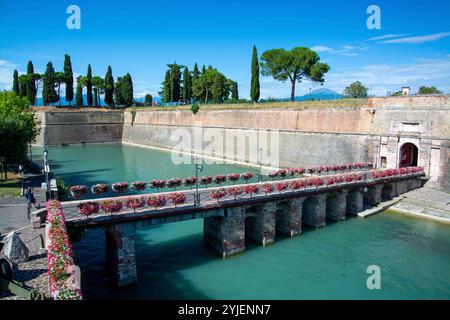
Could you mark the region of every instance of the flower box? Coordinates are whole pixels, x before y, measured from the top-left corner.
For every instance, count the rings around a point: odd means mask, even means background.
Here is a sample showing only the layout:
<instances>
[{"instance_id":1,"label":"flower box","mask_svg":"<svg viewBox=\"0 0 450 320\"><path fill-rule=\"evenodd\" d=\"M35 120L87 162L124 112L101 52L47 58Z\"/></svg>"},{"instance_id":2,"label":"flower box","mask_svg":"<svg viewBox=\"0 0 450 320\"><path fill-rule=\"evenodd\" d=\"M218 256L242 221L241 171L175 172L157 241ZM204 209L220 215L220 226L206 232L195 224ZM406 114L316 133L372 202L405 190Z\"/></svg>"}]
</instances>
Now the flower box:
<instances>
[{"instance_id":1,"label":"flower box","mask_svg":"<svg viewBox=\"0 0 450 320\"><path fill-rule=\"evenodd\" d=\"M102 194L108 192L109 188L107 184L96 184L92 186L91 187L91 192L94 194Z\"/></svg>"},{"instance_id":2,"label":"flower box","mask_svg":"<svg viewBox=\"0 0 450 320\"><path fill-rule=\"evenodd\" d=\"M85 195L87 191L87 187L83 185L74 185L76 186L72 186L69 188L70 194L71 192L72 197L77 199Z\"/></svg>"},{"instance_id":3,"label":"flower box","mask_svg":"<svg viewBox=\"0 0 450 320\"><path fill-rule=\"evenodd\" d=\"M182 180L179 178L174 178L167 180L166 184L167 186L167 187L175 189L180 186L181 186Z\"/></svg>"},{"instance_id":4,"label":"flower box","mask_svg":"<svg viewBox=\"0 0 450 320\"><path fill-rule=\"evenodd\" d=\"M135 212L136 208L140 208L145 206L145 199L142 197L130 197L125 200L125 206L131 209Z\"/></svg>"},{"instance_id":5,"label":"flower box","mask_svg":"<svg viewBox=\"0 0 450 320\"><path fill-rule=\"evenodd\" d=\"M225 189L224 188L221 188L217 189L210 191L210 196L212 199L216 199L218 201L222 198L226 196L227 193Z\"/></svg>"},{"instance_id":6,"label":"flower box","mask_svg":"<svg viewBox=\"0 0 450 320\"><path fill-rule=\"evenodd\" d=\"M262 186L262 190L264 191L266 195L274 190L274 188L273 184L267 183Z\"/></svg>"},{"instance_id":7,"label":"flower box","mask_svg":"<svg viewBox=\"0 0 450 320\"><path fill-rule=\"evenodd\" d=\"M224 175L218 175L214 177L214 181L215 183L220 185L225 182L226 182L227 177Z\"/></svg>"},{"instance_id":8,"label":"flower box","mask_svg":"<svg viewBox=\"0 0 450 320\"><path fill-rule=\"evenodd\" d=\"M141 191L146 189L146 183L143 181L136 181L132 183L131 187L132 189L137 191Z\"/></svg>"},{"instance_id":9,"label":"flower box","mask_svg":"<svg viewBox=\"0 0 450 320\"><path fill-rule=\"evenodd\" d=\"M150 183L150 188L156 188L157 190L158 191L166 186L166 181L164 180L151 180Z\"/></svg>"},{"instance_id":10,"label":"flower box","mask_svg":"<svg viewBox=\"0 0 450 320\"><path fill-rule=\"evenodd\" d=\"M155 208L156 209L162 207L163 207L166 205L167 201L164 195L158 195L154 196L152 195L147 198L147 204L150 206Z\"/></svg>"},{"instance_id":11,"label":"flower box","mask_svg":"<svg viewBox=\"0 0 450 320\"><path fill-rule=\"evenodd\" d=\"M241 175L241 179L242 179L246 182L248 182L251 178L252 180L253 174L250 172L245 172L247 173L242 173Z\"/></svg>"},{"instance_id":12,"label":"flower box","mask_svg":"<svg viewBox=\"0 0 450 320\"><path fill-rule=\"evenodd\" d=\"M118 212L122 209L123 205L124 204L120 201L116 200L106 200L101 203L101 209L106 213L110 213L110 214Z\"/></svg>"},{"instance_id":13,"label":"flower box","mask_svg":"<svg viewBox=\"0 0 450 320\"><path fill-rule=\"evenodd\" d=\"M232 181L234 183L239 180L240 176L239 174L235 173L229 173L227 177L229 181Z\"/></svg>"},{"instance_id":14,"label":"flower box","mask_svg":"<svg viewBox=\"0 0 450 320\"><path fill-rule=\"evenodd\" d=\"M275 186L277 190L280 194L283 190L286 190L288 186L288 184L284 182L279 182L281 183L277 183Z\"/></svg>"},{"instance_id":15,"label":"flower box","mask_svg":"<svg viewBox=\"0 0 450 320\"><path fill-rule=\"evenodd\" d=\"M253 194L258 192L259 190L257 186L255 185L248 185L244 187L244 191L246 194L250 194L251 197Z\"/></svg>"},{"instance_id":16,"label":"flower box","mask_svg":"<svg viewBox=\"0 0 450 320\"><path fill-rule=\"evenodd\" d=\"M113 183L111 187L112 191L120 194L124 192L128 189L129 186L127 182L119 182L117 183Z\"/></svg>"},{"instance_id":17,"label":"flower box","mask_svg":"<svg viewBox=\"0 0 450 320\"><path fill-rule=\"evenodd\" d=\"M197 180L196 177L188 177L183 180L183 183L184 185L190 187L191 189L193 185L195 185Z\"/></svg>"},{"instance_id":18,"label":"flower box","mask_svg":"<svg viewBox=\"0 0 450 320\"><path fill-rule=\"evenodd\" d=\"M302 185L301 181L292 181L290 184L290 188L293 190L297 190L301 188L302 186Z\"/></svg>"},{"instance_id":19,"label":"flower box","mask_svg":"<svg viewBox=\"0 0 450 320\"><path fill-rule=\"evenodd\" d=\"M212 179L214 179L210 176L202 176L200 179L200 183L206 186L207 187L208 185L212 183Z\"/></svg>"},{"instance_id":20,"label":"flower box","mask_svg":"<svg viewBox=\"0 0 450 320\"><path fill-rule=\"evenodd\" d=\"M227 190L228 194L233 195L235 200L236 200L237 196L241 194L242 194L242 189L239 187L231 187Z\"/></svg>"},{"instance_id":21,"label":"flower box","mask_svg":"<svg viewBox=\"0 0 450 320\"><path fill-rule=\"evenodd\" d=\"M175 193L170 193L168 196L169 200L173 203L176 208L178 204L179 205L185 203L186 199L186 197L184 193L177 192Z\"/></svg>"},{"instance_id":22,"label":"flower box","mask_svg":"<svg viewBox=\"0 0 450 320\"><path fill-rule=\"evenodd\" d=\"M77 206L79 214L85 215L87 217L92 214L100 212L99 211L99 203L91 201L87 202L85 202L80 204Z\"/></svg>"}]
</instances>

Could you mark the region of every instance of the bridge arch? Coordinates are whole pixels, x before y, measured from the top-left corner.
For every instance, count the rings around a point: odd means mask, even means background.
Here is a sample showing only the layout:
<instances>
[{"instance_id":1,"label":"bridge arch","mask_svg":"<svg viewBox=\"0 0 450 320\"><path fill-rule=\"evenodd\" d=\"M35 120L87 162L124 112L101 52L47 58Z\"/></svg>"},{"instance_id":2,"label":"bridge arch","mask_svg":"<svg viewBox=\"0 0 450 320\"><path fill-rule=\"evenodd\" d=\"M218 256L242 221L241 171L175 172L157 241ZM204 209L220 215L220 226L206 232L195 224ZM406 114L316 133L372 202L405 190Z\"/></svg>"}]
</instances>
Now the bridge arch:
<instances>
[{"instance_id":1,"label":"bridge arch","mask_svg":"<svg viewBox=\"0 0 450 320\"><path fill-rule=\"evenodd\" d=\"M346 192L344 195L344 193L340 191L336 191L329 194L326 198L326 218L329 219L336 221L340 221L345 220L346 216Z\"/></svg>"},{"instance_id":2,"label":"bridge arch","mask_svg":"<svg viewBox=\"0 0 450 320\"><path fill-rule=\"evenodd\" d=\"M381 200L384 201L388 201L393 199L395 190L394 187L393 183L389 183L387 182L383 184L383 185L381 193Z\"/></svg>"},{"instance_id":3,"label":"bridge arch","mask_svg":"<svg viewBox=\"0 0 450 320\"><path fill-rule=\"evenodd\" d=\"M316 228L325 226L326 214L326 200L327 194L316 194L305 199L302 206L302 223Z\"/></svg>"},{"instance_id":4,"label":"bridge arch","mask_svg":"<svg viewBox=\"0 0 450 320\"><path fill-rule=\"evenodd\" d=\"M358 215L356 214L362 211L363 211L363 200L364 196L362 190L358 188L358 189L349 190L347 195L346 208L346 213L352 215Z\"/></svg>"}]
</instances>

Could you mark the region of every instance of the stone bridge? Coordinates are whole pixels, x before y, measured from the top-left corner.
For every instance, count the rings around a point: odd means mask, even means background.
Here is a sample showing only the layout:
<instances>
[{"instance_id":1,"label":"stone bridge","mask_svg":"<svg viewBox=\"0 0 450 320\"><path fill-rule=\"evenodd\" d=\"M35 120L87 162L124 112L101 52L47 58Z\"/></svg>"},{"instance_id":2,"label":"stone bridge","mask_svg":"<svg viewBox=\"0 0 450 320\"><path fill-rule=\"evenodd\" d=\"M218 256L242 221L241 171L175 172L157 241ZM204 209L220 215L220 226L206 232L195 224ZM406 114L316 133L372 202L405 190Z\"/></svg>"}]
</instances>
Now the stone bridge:
<instances>
[{"instance_id":1,"label":"stone bridge","mask_svg":"<svg viewBox=\"0 0 450 320\"><path fill-rule=\"evenodd\" d=\"M293 236L301 234L303 225L319 228L325 226L327 220L342 221L348 216L355 215L367 208L375 206L384 201L388 201L404 193L422 186L422 173L400 176L374 180L366 178L362 181L325 186L305 188L293 191L276 192L220 201L202 201L200 205L188 204L178 207L163 208L156 210L147 207L135 212L131 211L110 215L99 215L84 219L79 216L71 217L70 212L79 201L62 202L62 206L68 225L77 228L88 228L101 227L105 229L106 253L106 263L113 278L119 287L137 282L137 277L134 234L137 229L147 226L200 218L204 219L204 240L224 258L244 251L246 238L254 240L264 246L274 243L276 232Z\"/></svg>"}]
</instances>

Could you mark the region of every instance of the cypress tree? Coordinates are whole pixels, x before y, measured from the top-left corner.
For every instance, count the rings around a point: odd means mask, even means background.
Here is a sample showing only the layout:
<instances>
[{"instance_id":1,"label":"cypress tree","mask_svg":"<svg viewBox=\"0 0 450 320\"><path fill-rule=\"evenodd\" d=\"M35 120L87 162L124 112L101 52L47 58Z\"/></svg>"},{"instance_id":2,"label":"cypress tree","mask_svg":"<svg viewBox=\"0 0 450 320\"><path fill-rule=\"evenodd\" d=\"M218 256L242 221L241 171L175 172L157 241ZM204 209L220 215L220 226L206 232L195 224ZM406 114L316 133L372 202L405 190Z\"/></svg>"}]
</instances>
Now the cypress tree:
<instances>
[{"instance_id":1,"label":"cypress tree","mask_svg":"<svg viewBox=\"0 0 450 320\"><path fill-rule=\"evenodd\" d=\"M14 70L13 77L13 91L18 95L20 95L20 89L19 82L18 71L16 70Z\"/></svg>"},{"instance_id":2,"label":"cypress tree","mask_svg":"<svg viewBox=\"0 0 450 320\"><path fill-rule=\"evenodd\" d=\"M73 74L70 56L66 54L65 56L64 63L64 72L66 88L65 89L65 98L69 103L70 106L72 102L74 97L73 82Z\"/></svg>"},{"instance_id":3,"label":"cypress tree","mask_svg":"<svg viewBox=\"0 0 450 320\"><path fill-rule=\"evenodd\" d=\"M27 75L21 75L19 78L19 90L20 88L19 95L21 97L26 97L27 95L28 77Z\"/></svg>"},{"instance_id":4,"label":"cypress tree","mask_svg":"<svg viewBox=\"0 0 450 320\"><path fill-rule=\"evenodd\" d=\"M255 46L253 46L252 60L251 69L251 82L250 97L253 102L258 102L260 95L259 71L259 65L258 61L257 50Z\"/></svg>"},{"instance_id":5,"label":"cypress tree","mask_svg":"<svg viewBox=\"0 0 450 320\"><path fill-rule=\"evenodd\" d=\"M206 68L204 64L202 67L202 72L200 73L204 74L206 72Z\"/></svg>"},{"instance_id":6,"label":"cypress tree","mask_svg":"<svg viewBox=\"0 0 450 320\"><path fill-rule=\"evenodd\" d=\"M189 72L188 67L185 67L183 75L183 99L186 100L190 100L192 95L192 85L191 80L192 82L191 76Z\"/></svg>"},{"instance_id":7,"label":"cypress tree","mask_svg":"<svg viewBox=\"0 0 450 320\"><path fill-rule=\"evenodd\" d=\"M199 78L199 72L198 67L196 62L193 69L193 77L192 82L193 82Z\"/></svg>"},{"instance_id":8,"label":"cypress tree","mask_svg":"<svg viewBox=\"0 0 450 320\"><path fill-rule=\"evenodd\" d=\"M88 106L92 106L93 102L92 83L92 73L91 66L89 63L88 67L86 81L87 98L87 102Z\"/></svg>"},{"instance_id":9,"label":"cypress tree","mask_svg":"<svg viewBox=\"0 0 450 320\"><path fill-rule=\"evenodd\" d=\"M36 91L34 79L34 67L32 61L29 61L27 67L27 73L28 79L26 89L26 95L31 105L35 105Z\"/></svg>"},{"instance_id":10,"label":"cypress tree","mask_svg":"<svg viewBox=\"0 0 450 320\"><path fill-rule=\"evenodd\" d=\"M163 88L162 93L164 101L165 102L170 102L172 97L171 90L171 79L170 70L167 70L165 75L165 79L163 83Z\"/></svg>"},{"instance_id":11,"label":"cypress tree","mask_svg":"<svg viewBox=\"0 0 450 320\"><path fill-rule=\"evenodd\" d=\"M128 72L123 78L124 82L124 85L122 89L123 91L122 93L124 101L125 106L128 107L132 106L133 102L134 102L133 95L133 85L131 76Z\"/></svg>"},{"instance_id":12,"label":"cypress tree","mask_svg":"<svg viewBox=\"0 0 450 320\"><path fill-rule=\"evenodd\" d=\"M98 107L98 88L96 87L94 87L94 106L97 107Z\"/></svg>"},{"instance_id":13,"label":"cypress tree","mask_svg":"<svg viewBox=\"0 0 450 320\"><path fill-rule=\"evenodd\" d=\"M58 101L59 99L55 89L56 77L55 72L53 66L51 62L50 61L47 65L46 71L44 75L43 86L43 101L44 105L52 104ZM27 97L29 92L27 89Z\"/></svg>"},{"instance_id":14,"label":"cypress tree","mask_svg":"<svg viewBox=\"0 0 450 320\"><path fill-rule=\"evenodd\" d=\"M107 105L110 106L114 105L114 80L112 74L112 70L110 66L108 66L107 72L105 76L105 95L104 100Z\"/></svg>"},{"instance_id":15,"label":"cypress tree","mask_svg":"<svg viewBox=\"0 0 450 320\"><path fill-rule=\"evenodd\" d=\"M175 63L171 65L168 66L171 68L170 77L170 85L171 97L171 101L176 102L180 101L181 93L181 74L180 70L181 66Z\"/></svg>"},{"instance_id":16,"label":"cypress tree","mask_svg":"<svg viewBox=\"0 0 450 320\"><path fill-rule=\"evenodd\" d=\"M78 77L77 79L76 94L76 103L77 107L83 107L83 100L82 83L82 77Z\"/></svg>"},{"instance_id":17,"label":"cypress tree","mask_svg":"<svg viewBox=\"0 0 450 320\"><path fill-rule=\"evenodd\" d=\"M233 82L233 84L231 90L231 98L234 100L238 100L239 98L238 90L238 86L237 82Z\"/></svg>"}]
</instances>

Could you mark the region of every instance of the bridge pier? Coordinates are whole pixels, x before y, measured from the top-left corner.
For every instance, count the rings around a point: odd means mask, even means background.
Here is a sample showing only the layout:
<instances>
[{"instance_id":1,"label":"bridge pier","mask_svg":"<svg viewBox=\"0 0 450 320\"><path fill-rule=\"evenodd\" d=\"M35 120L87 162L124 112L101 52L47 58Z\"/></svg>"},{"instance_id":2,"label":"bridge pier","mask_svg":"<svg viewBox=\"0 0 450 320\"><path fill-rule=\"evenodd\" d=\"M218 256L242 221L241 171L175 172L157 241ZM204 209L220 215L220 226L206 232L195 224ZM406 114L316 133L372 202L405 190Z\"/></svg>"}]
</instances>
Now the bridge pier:
<instances>
[{"instance_id":1,"label":"bridge pier","mask_svg":"<svg viewBox=\"0 0 450 320\"><path fill-rule=\"evenodd\" d=\"M205 242L222 255L223 258L239 253L245 250L245 209L240 205L239 207L227 208L225 212L224 216L213 216L204 218L204 236Z\"/></svg>"},{"instance_id":2,"label":"bridge pier","mask_svg":"<svg viewBox=\"0 0 450 320\"><path fill-rule=\"evenodd\" d=\"M274 242L275 238L276 214L276 203L269 202L255 208L257 210L254 212L250 212L246 214L245 229L246 236L265 246Z\"/></svg>"},{"instance_id":3,"label":"bridge pier","mask_svg":"<svg viewBox=\"0 0 450 320\"><path fill-rule=\"evenodd\" d=\"M113 224L105 227L105 246L106 250L105 255L106 264L111 277L112 277L118 286L121 287L137 283L137 275L134 240L134 235L136 228L135 223L122 223L120 224Z\"/></svg>"},{"instance_id":4,"label":"bridge pier","mask_svg":"<svg viewBox=\"0 0 450 320\"><path fill-rule=\"evenodd\" d=\"M284 234L290 235L291 237L302 233L302 208L305 197L301 197L291 200L287 201L278 206L276 217L276 230Z\"/></svg>"},{"instance_id":5,"label":"bridge pier","mask_svg":"<svg viewBox=\"0 0 450 320\"><path fill-rule=\"evenodd\" d=\"M350 190L348 191L347 200L346 205L347 203L346 212L346 213L352 215L356 215L364 209L364 196L362 190L363 189L357 188L359 189Z\"/></svg>"},{"instance_id":6,"label":"bridge pier","mask_svg":"<svg viewBox=\"0 0 450 320\"><path fill-rule=\"evenodd\" d=\"M342 221L346 219L347 196L348 192L347 190L342 190L333 193L328 196L326 200L326 217L332 220L337 221Z\"/></svg>"},{"instance_id":7,"label":"bridge pier","mask_svg":"<svg viewBox=\"0 0 450 320\"><path fill-rule=\"evenodd\" d=\"M375 206L382 202L382 192L383 184L375 184L377 185L368 186L367 191L367 192L364 196L364 201L371 206Z\"/></svg>"},{"instance_id":8,"label":"bridge pier","mask_svg":"<svg viewBox=\"0 0 450 320\"><path fill-rule=\"evenodd\" d=\"M405 180L401 180L396 182L396 194L399 195L403 194L407 192L408 192L408 186Z\"/></svg>"},{"instance_id":9,"label":"bridge pier","mask_svg":"<svg viewBox=\"0 0 450 320\"><path fill-rule=\"evenodd\" d=\"M322 227L326 225L326 200L327 194L319 194L308 198L307 198L303 204L302 209L302 221L306 224L316 228Z\"/></svg>"}]
</instances>

